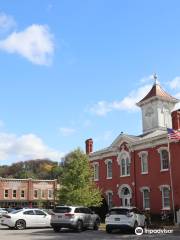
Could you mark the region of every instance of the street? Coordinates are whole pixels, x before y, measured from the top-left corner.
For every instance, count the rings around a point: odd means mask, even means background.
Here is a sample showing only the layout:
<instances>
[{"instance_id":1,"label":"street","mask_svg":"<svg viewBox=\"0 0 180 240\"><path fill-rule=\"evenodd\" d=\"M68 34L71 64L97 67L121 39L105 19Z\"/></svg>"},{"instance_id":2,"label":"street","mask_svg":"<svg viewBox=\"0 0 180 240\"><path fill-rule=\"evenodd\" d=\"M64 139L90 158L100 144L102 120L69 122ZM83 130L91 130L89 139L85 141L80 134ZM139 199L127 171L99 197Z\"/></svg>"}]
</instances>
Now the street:
<instances>
[{"instance_id":1,"label":"street","mask_svg":"<svg viewBox=\"0 0 180 240\"><path fill-rule=\"evenodd\" d=\"M180 231L174 231L174 233L170 234L144 234L140 236L137 236L133 234L123 233L118 233L108 234L104 231L103 230L95 231L89 230L78 233L75 232L70 230L64 230L59 233L55 233L51 228L43 229L37 229L15 230L11 230L6 227L1 226L0 229L0 239L3 240L25 240L23 239L30 240L56 240L61 239L66 240L97 240L101 239L105 240L122 239L151 239L155 240L162 239L167 239L167 240L171 239L176 240L180 239Z\"/></svg>"}]
</instances>

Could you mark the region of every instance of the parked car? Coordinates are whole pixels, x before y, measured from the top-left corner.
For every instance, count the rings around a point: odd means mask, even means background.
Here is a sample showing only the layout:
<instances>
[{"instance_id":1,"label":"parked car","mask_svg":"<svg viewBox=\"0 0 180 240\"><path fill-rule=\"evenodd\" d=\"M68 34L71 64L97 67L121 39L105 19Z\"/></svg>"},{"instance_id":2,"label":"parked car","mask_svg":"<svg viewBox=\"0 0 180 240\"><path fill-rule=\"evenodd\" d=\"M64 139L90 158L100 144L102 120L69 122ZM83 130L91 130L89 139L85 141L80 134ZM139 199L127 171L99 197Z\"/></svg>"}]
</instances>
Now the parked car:
<instances>
[{"instance_id":1,"label":"parked car","mask_svg":"<svg viewBox=\"0 0 180 240\"><path fill-rule=\"evenodd\" d=\"M3 215L4 214L8 213L7 212L5 208L0 208L0 219Z\"/></svg>"},{"instance_id":2,"label":"parked car","mask_svg":"<svg viewBox=\"0 0 180 240\"><path fill-rule=\"evenodd\" d=\"M113 229L120 229L118 230L125 229L134 229L139 226L144 227L147 225L147 220L146 216L142 213L141 212L138 208L134 207L113 207L106 216L105 221L106 227L106 231L107 233L111 233Z\"/></svg>"},{"instance_id":3,"label":"parked car","mask_svg":"<svg viewBox=\"0 0 180 240\"><path fill-rule=\"evenodd\" d=\"M100 217L96 214L92 212L89 208L81 206L58 206L53 210L53 214L51 217L51 225L53 228L55 232L59 232L61 229L62 228L66 228L75 229L79 232L86 228L93 228L94 230L98 230L100 223Z\"/></svg>"},{"instance_id":4,"label":"parked car","mask_svg":"<svg viewBox=\"0 0 180 240\"><path fill-rule=\"evenodd\" d=\"M0 221L1 225L7 226L10 228L15 228L21 230L26 228L41 227L48 227L52 226L50 224L51 215L44 211L40 209L26 209L28 208L24 209L15 210L11 212L4 215L3 216Z\"/></svg>"}]
</instances>

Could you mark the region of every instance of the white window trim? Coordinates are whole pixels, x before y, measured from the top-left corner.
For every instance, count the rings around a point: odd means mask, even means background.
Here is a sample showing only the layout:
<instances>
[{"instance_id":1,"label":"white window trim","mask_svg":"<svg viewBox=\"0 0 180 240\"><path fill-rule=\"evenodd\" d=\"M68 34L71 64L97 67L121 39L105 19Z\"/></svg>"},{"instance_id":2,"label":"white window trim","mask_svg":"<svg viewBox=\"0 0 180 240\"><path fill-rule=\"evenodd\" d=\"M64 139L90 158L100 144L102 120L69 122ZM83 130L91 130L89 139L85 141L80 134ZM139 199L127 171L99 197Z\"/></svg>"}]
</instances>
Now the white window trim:
<instances>
[{"instance_id":1,"label":"white window trim","mask_svg":"<svg viewBox=\"0 0 180 240\"><path fill-rule=\"evenodd\" d=\"M20 197L19 195L20 199L25 199L25 189L20 189ZM21 192L24 191L24 197L21 196Z\"/></svg>"},{"instance_id":2,"label":"white window trim","mask_svg":"<svg viewBox=\"0 0 180 240\"><path fill-rule=\"evenodd\" d=\"M148 151L142 151L138 153L139 156L141 161L141 174L148 174L149 167L148 164ZM142 171L143 169L143 163L142 159L143 161L142 156L144 153L146 155L147 167L147 171L145 172Z\"/></svg>"},{"instance_id":3,"label":"white window trim","mask_svg":"<svg viewBox=\"0 0 180 240\"><path fill-rule=\"evenodd\" d=\"M111 177L107 176L109 175L108 170L108 164L111 163L112 163L112 159L107 159L105 160L106 168L106 179L112 179L112 175Z\"/></svg>"},{"instance_id":4,"label":"white window trim","mask_svg":"<svg viewBox=\"0 0 180 240\"><path fill-rule=\"evenodd\" d=\"M38 189L33 189L33 199L38 199ZM34 195L35 191L37 191L37 197L35 197L35 193Z\"/></svg>"},{"instance_id":5,"label":"white window trim","mask_svg":"<svg viewBox=\"0 0 180 240\"><path fill-rule=\"evenodd\" d=\"M16 199L17 197L17 189L12 189L12 199ZM16 191L16 197L13 196L13 191Z\"/></svg>"},{"instance_id":6,"label":"white window trim","mask_svg":"<svg viewBox=\"0 0 180 240\"><path fill-rule=\"evenodd\" d=\"M41 189L41 198L44 199L46 198L46 193L45 195L46 191L45 189ZM44 190L44 194L45 194L43 198L42 194Z\"/></svg>"},{"instance_id":7,"label":"white window trim","mask_svg":"<svg viewBox=\"0 0 180 240\"><path fill-rule=\"evenodd\" d=\"M168 207L164 207L164 190L163 192L164 188L167 188L169 191L169 202L170 200L170 186L168 185L160 185L159 188L161 192L162 204L162 210L170 210L170 206Z\"/></svg>"},{"instance_id":8,"label":"white window trim","mask_svg":"<svg viewBox=\"0 0 180 240\"><path fill-rule=\"evenodd\" d=\"M93 162L92 166L93 164L93 176L94 174L93 179L95 181L99 181L99 162ZM97 167L98 165L98 175L96 179L95 177L95 167Z\"/></svg>"},{"instance_id":9,"label":"white window trim","mask_svg":"<svg viewBox=\"0 0 180 240\"><path fill-rule=\"evenodd\" d=\"M54 193L53 189L48 189L48 199L54 199L54 194ZM52 191L52 195L53 195L52 197L49 197L49 192Z\"/></svg>"},{"instance_id":10,"label":"white window trim","mask_svg":"<svg viewBox=\"0 0 180 240\"><path fill-rule=\"evenodd\" d=\"M121 160L122 162L122 157L124 154L128 157L129 161L130 165L131 164L131 160L129 152L128 152L124 150L122 150L118 156L117 159L118 165L120 165L120 177L128 177L130 176L130 172L128 175L127 173L127 163L126 166L126 174L122 175L122 168L121 165L122 167ZM126 162L127 157L125 160Z\"/></svg>"},{"instance_id":11,"label":"white window trim","mask_svg":"<svg viewBox=\"0 0 180 240\"><path fill-rule=\"evenodd\" d=\"M142 191L143 199L143 209L148 210L150 210L150 206L149 208L145 208L145 203L144 194L144 190L148 190L149 194L150 192L150 188L146 186L144 186L140 188L141 193ZM150 195L149 197L149 201L150 201ZM149 203L150 203L151 202L149 202Z\"/></svg>"},{"instance_id":12,"label":"white window trim","mask_svg":"<svg viewBox=\"0 0 180 240\"><path fill-rule=\"evenodd\" d=\"M163 169L162 166L163 166L162 161L162 150L166 150L168 153L168 147L164 147L166 146L162 147L161 147L157 149L157 150L160 155L160 172L170 171L169 170L169 168ZM168 155L168 159L169 161L169 157Z\"/></svg>"},{"instance_id":13,"label":"white window trim","mask_svg":"<svg viewBox=\"0 0 180 240\"><path fill-rule=\"evenodd\" d=\"M121 195L122 189L124 188L128 188L129 189L129 193L130 193L129 197L132 198L132 191L131 187L127 184L123 184L119 187L118 192L119 193L117 193L120 199L121 198L125 196L123 195Z\"/></svg>"},{"instance_id":14,"label":"white window trim","mask_svg":"<svg viewBox=\"0 0 180 240\"><path fill-rule=\"evenodd\" d=\"M107 201L108 207L108 209L110 204L109 203L109 194L112 194L112 198L113 196L113 191L111 190L107 190L105 193L107 197ZM112 201L112 203L113 203L113 202ZM111 205L111 207L112 207L112 206Z\"/></svg>"},{"instance_id":15,"label":"white window trim","mask_svg":"<svg viewBox=\"0 0 180 240\"><path fill-rule=\"evenodd\" d=\"M4 190L4 199L9 199L10 197L9 190L11 189L7 188L5 189ZM5 197L5 191L8 190L8 197Z\"/></svg>"}]
</instances>

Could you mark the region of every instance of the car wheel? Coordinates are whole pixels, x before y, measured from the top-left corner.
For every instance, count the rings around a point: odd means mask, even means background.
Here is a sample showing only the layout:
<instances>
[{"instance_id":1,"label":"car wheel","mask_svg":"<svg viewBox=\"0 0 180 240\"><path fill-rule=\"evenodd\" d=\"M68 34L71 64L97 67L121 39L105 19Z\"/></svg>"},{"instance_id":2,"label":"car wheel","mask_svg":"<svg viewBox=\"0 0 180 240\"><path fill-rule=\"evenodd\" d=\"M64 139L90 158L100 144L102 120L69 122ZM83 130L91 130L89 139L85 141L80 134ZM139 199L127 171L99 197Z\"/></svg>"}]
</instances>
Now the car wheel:
<instances>
[{"instance_id":1,"label":"car wheel","mask_svg":"<svg viewBox=\"0 0 180 240\"><path fill-rule=\"evenodd\" d=\"M78 219L76 227L77 232L81 232L83 229L83 223L80 219L79 221Z\"/></svg>"},{"instance_id":2,"label":"car wheel","mask_svg":"<svg viewBox=\"0 0 180 240\"><path fill-rule=\"evenodd\" d=\"M26 228L26 222L24 220L20 219L16 221L15 228L19 230L22 230Z\"/></svg>"},{"instance_id":3,"label":"car wheel","mask_svg":"<svg viewBox=\"0 0 180 240\"><path fill-rule=\"evenodd\" d=\"M94 224L93 229L94 230L98 230L99 229L100 221L97 219Z\"/></svg>"},{"instance_id":4,"label":"car wheel","mask_svg":"<svg viewBox=\"0 0 180 240\"><path fill-rule=\"evenodd\" d=\"M108 226L106 226L106 232L108 233L112 233L112 229Z\"/></svg>"},{"instance_id":5,"label":"car wheel","mask_svg":"<svg viewBox=\"0 0 180 240\"><path fill-rule=\"evenodd\" d=\"M54 232L58 232L62 229L60 227L53 227Z\"/></svg>"}]
</instances>

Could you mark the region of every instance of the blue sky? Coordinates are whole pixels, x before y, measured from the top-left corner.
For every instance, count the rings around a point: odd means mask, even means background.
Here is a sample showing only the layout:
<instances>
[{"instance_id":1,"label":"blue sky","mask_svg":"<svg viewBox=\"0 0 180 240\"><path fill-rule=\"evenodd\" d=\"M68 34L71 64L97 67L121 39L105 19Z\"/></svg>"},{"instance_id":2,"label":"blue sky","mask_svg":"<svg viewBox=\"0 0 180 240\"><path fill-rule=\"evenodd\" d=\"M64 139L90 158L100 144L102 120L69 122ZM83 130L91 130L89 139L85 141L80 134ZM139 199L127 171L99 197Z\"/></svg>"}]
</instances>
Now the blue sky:
<instances>
[{"instance_id":1,"label":"blue sky","mask_svg":"<svg viewBox=\"0 0 180 240\"><path fill-rule=\"evenodd\" d=\"M164 89L176 97L180 97L180 2L174 0L170 1L118 0L47 0L39 1L35 0L27 1L20 0L14 1L7 0L0 3L0 64L1 74L0 81L1 85L0 92L0 164L9 164L15 161L47 157L57 161L66 153L78 147L84 148L84 141L91 136L94 140L94 149L98 150L109 145L121 131L130 134L140 134L142 130L141 123L141 114L134 103L144 96L153 84L152 73L156 72Z\"/></svg>"}]
</instances>

